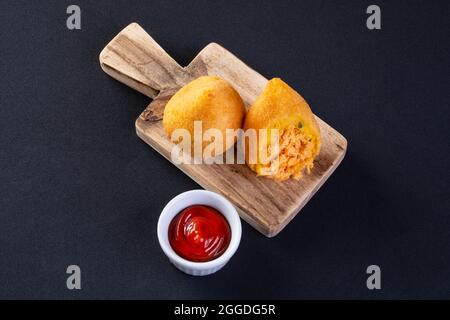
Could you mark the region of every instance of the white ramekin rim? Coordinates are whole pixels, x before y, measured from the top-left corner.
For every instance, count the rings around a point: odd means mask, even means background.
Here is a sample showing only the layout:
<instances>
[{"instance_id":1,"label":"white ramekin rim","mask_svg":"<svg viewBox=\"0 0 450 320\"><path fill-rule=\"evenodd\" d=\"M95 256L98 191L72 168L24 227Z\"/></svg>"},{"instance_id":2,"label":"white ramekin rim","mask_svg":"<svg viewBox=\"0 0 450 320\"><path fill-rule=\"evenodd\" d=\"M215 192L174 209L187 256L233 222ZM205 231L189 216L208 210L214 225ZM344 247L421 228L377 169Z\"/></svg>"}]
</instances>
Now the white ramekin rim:
<instances>
[{"instance_id":1,"label":"white ramekin rim","mask_svg":"<svg viewBox=\"0 0 450 320\"><path fill-rule=\"evenodd\" d=\"M157 234L160 245L166 256L175 264L193 270L204 271L216 268L226 264L236 251L240 242L242 230L240 218L235 208L225 197L213 192L205 190L191 190L180 194L173 198L163 209L159 218L157 228ZM174 251L169 242L168 235L168 227L173 218L180 212L191 205L207 205L216 209L224 215L228 222L231 230L231 238L228 247L222 255L215 259L207 262L194 262L183 258Z\"/></svg>"}]
</instances>

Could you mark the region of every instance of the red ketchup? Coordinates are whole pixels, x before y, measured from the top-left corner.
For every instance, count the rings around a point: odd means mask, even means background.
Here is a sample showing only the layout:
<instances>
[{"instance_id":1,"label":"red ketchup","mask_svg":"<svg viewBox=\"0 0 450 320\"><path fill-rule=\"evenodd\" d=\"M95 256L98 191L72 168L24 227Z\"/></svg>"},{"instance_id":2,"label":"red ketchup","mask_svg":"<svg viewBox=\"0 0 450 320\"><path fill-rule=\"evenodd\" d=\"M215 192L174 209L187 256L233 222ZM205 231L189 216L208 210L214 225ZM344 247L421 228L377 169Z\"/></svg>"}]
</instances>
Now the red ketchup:
<instances>
[{"instance_id":1,"label":"red ketchup","mask_svg":"<svg viewBox=\"0 0 450 320\"><path fill-rule=\"evenodd\" d=\"M186 259L195 262L203 262L210 261L222 255L229 245L231 237L231 231L228 223L225 217L217 210L208 206L200 205L196 205L186 208L174 217L169 226L169 241L172 248L177 254Z\"/></svg>"}]
</instances>

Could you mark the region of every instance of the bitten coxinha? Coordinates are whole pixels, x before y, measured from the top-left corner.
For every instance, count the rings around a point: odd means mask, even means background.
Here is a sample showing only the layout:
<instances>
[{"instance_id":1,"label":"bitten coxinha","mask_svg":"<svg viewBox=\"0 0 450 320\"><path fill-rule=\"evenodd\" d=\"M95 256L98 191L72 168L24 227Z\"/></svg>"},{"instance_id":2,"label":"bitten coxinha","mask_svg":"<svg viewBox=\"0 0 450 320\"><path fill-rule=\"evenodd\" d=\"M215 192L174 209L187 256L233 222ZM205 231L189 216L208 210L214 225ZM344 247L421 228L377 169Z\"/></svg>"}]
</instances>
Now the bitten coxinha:
<instances>
[{"instance_id":1,"label":"bitten coxinha","mask_svg":"<svg viewBox=\"0 0 450 320\"><path fill-rule=\"evenodd\" d=\"M163 122L164 130L175 145L171 153L172 161L177 164L187 163L226 164L234 163L245 164L258 175L262 175L281 181L291 178L300 179L304 171L309 172L313 167L313 161L320 151L321 142L319 126L309 106L303 97L279 78L271 79L246 113L243 101L237 91L225 80L214 76L203 76L189 83L179 90L168 102L164 111ZM237 158L234 154L234 146L237 141ZM222 158L225 153L225 162Z\"/></svg>"}]
</instances>

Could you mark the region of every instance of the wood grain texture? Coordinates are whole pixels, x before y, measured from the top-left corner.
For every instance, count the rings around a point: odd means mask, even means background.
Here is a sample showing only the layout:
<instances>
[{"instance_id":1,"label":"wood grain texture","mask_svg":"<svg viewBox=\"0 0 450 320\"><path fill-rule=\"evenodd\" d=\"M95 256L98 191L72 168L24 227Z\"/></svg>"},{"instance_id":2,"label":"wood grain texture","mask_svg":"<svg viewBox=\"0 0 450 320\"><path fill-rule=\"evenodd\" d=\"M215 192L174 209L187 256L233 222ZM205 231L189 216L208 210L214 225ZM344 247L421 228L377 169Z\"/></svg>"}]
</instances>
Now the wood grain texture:
<instances>
[{"instance_id":1,"label":"wood grain texture","mask_svg":"<svg viewBox=\"0 0 450 320\"><path fill-rule=\"evenodd\" d=\"M205 47L186 68L179 66L138 24L134 23L126 28L107 45L100 55L100 62L104 71L119 81L154 99L150 105L136 121L137 135L170 161L170 155L173 145L164 133L161 119L165 103L178 88L201 75L216 75L228 81L239 93L248 107L262 91L268 80L249 67L235 56L218 44L212 43ZM177 167L206 189L222 194L234 204L242 218L266 236L271 237L279 233L293 218L323 184L336 168L344 157L348 143L342 135L316 116L321 131L322 145L321 151L315 162L314 168L310 174L305 174L300 181L291 180L279 182L263 177L258 177L245 165L207 165L182 164Z\"/></svg>"}]
</instances>

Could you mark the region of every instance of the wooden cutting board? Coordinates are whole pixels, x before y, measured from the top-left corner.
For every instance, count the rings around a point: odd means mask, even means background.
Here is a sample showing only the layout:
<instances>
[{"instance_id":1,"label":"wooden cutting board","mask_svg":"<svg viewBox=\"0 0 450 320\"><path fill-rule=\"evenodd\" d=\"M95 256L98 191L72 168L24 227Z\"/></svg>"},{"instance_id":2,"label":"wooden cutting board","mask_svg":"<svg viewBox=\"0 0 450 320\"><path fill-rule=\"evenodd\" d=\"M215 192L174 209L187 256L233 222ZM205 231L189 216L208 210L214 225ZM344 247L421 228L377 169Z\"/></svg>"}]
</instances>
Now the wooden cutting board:
<instances>
[{"instance_id":1,"label":"wooden cutting board","mask_svg":"<svg viewBox=\"0 0 450 320\"><path fill-rule=\"evenodd\" d=\"M202 75L216 75L228 81L239 93L248 107L262 91L268 80L249 67L226 49L215 43L208 44L187 67L180 67L137 23L132 23L119 33L103 50L100 55L100 63L103 70L117 80L146 95L153 100L136 121L136 130L139 137L170 161L171 149L173 145L164 133L161 120L164 107L166 103L179 87ZM341 134L316 116L321 131L322 145L321 151L315 162L314 168L309 175L305 174L300 181L290 180L283 182L277 182L265 177L258 177L245 165L230 165L182 164L177 167L206 189L222 194L233 203L242 218L266 236L271 237L279 233L300 210L323 184L343 159L347 146L347 141Z\"/></svg>"}]
</instances>

